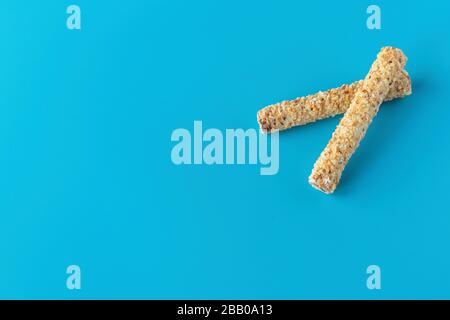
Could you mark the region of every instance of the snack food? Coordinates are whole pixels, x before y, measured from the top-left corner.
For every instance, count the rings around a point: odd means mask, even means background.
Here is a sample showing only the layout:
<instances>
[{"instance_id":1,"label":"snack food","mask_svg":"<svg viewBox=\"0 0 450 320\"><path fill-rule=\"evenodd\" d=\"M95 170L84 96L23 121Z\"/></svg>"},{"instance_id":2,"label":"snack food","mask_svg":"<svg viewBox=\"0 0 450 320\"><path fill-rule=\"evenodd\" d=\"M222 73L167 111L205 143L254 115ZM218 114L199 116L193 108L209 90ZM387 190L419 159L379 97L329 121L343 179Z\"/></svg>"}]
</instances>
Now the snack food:
<instances>
[{"instance_id":1,"label":"snack food","mask_svg":"<svg viewBox=\"0 0 450 320\"><path fill-rule=\"evenodd\" d=\"M380 105L387 96L394 84L394 80L400 75L406 63L407 59L400 49L389 47L382 48L365 79L356 92L348 108L333 134L331 139L319 157L315 164L309 179L309 183L314 187L328 194L334 192L340 180L343 171L350 158L359 145L365 134L370 123L377 113Z\"/></svg>"},{"instance_id":2,"label":"snack food","mask_svg":"<svg viewBox=\"0 0 450 320\"><path fill-rule=\"evenodd\" d=\"M348 108L357 91L362 87L363 79L348 85L322 92L288 101L285 101L265 107L257 112L257 120L262 131L267 133L284 130L288 129L292 127L302 125L344 113ZM411 81L407 72L404 69L396 78L390 90L384 100L387 101L402 97L411 94Z\"/></svg>"}]
</instances>

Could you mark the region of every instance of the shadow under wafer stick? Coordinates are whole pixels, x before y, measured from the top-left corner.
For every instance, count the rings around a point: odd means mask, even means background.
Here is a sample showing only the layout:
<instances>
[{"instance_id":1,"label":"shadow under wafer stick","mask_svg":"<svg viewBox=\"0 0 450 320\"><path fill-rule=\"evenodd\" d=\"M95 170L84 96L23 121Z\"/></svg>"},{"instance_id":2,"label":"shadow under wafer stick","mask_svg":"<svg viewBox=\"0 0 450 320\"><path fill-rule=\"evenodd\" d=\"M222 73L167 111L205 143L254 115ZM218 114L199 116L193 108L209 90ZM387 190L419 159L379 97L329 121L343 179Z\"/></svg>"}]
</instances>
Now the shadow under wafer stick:
<instances>
[{"instance_id":1,"label":"shadow under wafer stick","mask_svg":"<svg viewBox=\"0 0 450 320\"><path fill-rule=\"evenodd\" d=\"M357 91L348 109L335 130L330 141L316 162L309 178L309 183L314 187L328 194L333 193L339 182L344 168L364 137L368 127L377 113L381 104L391 89L393 84L393 80L401 73L406 63L407 59L400 49L389 47L382 48L360 88Z\"/></svg>"},{"instance_id":2,"label":"shadow under wafer stick","mask_svg":"<svg viewBox=\"0 0 450 320\"><path fill-rule=\"evenodd\" d=\"M258 111L257 118L260 127L262 131L267 133L284 130L288 129L295 126L303 125L340 114L344 113L348 108L355 94L362 86L363 80L359 80L349 85L346 84L341 87L288 101L284 101L279 103L268 106ZM394 82L392 87L389 92L384 101L388 101L406 96L411 94L411 81L407 72L404 69Z\"/></svg>"}]
</instances>

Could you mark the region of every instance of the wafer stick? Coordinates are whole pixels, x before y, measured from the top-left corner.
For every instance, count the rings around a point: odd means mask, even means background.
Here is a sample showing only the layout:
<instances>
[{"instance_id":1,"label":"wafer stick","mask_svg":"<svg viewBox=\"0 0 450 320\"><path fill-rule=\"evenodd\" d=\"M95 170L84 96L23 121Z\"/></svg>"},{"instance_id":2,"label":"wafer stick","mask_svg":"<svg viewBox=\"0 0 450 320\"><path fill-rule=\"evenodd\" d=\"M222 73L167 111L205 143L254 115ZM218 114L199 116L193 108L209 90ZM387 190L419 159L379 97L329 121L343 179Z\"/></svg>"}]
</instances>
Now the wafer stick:
<instances>
[{"instance_id":1,"label":"wafer stick","mask_svg":"<svg viewBox=\"0 0 450 320\"><path fill-rule=\"evenodd\" d=\"M309 183L314 187L328 194L333 192L338 184L342 173L350 158L357 148L373 118L376 116L380 105L386 97L388 93L392 88L394 79L399 76L406 63L407 58L400 49L389 47L382 48L360 88L357 91L348 109L335 130L330 141L316 162L309 178Z\"/></svg>"},{"instance_id":2,"label":"wafer stick","mask_svg":"<svg viewBox=\"0 0 450 320\"><path fill-rule=\"evenodd\" d=\"M257 119L260 127L263 132L274 132L288 129L292 127L306 124L344 113L348 108L355 94L362 86L363 80L359 80L349 85L346 84L341 87L288 101L285 101L265 107L257 113ZM407 72L403 70L394 83L384 101L388 101L411 94L411 83L410 78Z\"/></svg>"}]
</instances>

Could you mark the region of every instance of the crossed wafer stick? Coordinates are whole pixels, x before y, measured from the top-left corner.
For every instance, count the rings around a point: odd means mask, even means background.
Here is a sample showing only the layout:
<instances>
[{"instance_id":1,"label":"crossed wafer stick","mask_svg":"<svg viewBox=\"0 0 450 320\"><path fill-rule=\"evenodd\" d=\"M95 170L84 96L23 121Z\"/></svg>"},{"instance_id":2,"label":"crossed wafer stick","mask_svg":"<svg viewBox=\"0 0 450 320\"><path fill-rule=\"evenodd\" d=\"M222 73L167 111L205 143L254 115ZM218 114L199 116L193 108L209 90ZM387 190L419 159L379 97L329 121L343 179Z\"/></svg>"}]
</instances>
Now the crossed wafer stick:
<instances>
[{"instance_id":1,"label":"crossed wafer stick","mask_svg":"<svg viewBox=\"0 0 450 320\"><path fill-rule=\"evenodd\" d=\"M404 69L407 58L400 49L389 47L382 48L365 79L327 91L289 101L284 101L261 109L257 114L258 123L264 132L273 132L288 129L295 126L303 125L340 114L345 113L333 134L328 144L316 162L309 178L309 183L314 187L326 193L333 193L337 186L345 166L363 138L372 120L377 113L382 102L406 96L412 93L410 77Z\"/></svg>"}]
</instances>

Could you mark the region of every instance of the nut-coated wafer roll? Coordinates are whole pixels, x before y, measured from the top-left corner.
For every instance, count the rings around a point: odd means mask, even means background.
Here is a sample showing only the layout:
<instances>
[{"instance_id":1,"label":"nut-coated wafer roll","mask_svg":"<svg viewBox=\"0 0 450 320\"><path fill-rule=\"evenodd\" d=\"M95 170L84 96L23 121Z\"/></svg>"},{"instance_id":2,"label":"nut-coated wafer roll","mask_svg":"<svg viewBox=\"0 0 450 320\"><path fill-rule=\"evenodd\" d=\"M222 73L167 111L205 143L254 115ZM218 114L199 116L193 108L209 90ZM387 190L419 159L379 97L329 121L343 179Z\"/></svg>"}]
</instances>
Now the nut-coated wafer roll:
<instances>
[{"instance_id":1,"label":"nut-coated wafer roll","mask_svg":"<svg viewBox=\"0 0 450 320\"><path fill-rule=\"evenodd\" d=\"M390 47L382 48L365 79L362 85L357 91L348 109L341 120L333 134L331 139L316 162L309 178L309 183L314 187L326 193L332 193L338 185L341 175L350 158L357 148L360 142L363 138L370 123L377 113L381 104L391 89L394 80L402 71L407 59L401 50Z\"/></svg>"},{"instance_id":2,"label":"nut-coated wafer roll","mask_svg":"<svg viewBox=\"0 0 450 320\"><path fill-rule=\"evenodd\" d=\"M344 113L348 108L357 90L361 88L363 80L359 80L349 85L346 84L341 87L288 101L285 101L265 107L257 113L257 119L260 127L263 132L274 132L288 129L292 127L307 124L322 119ZM411 83L409 75L406 71L402 71L395 81L384 101L388 101L411 94Z\"/></svg>"}]
</instances>

